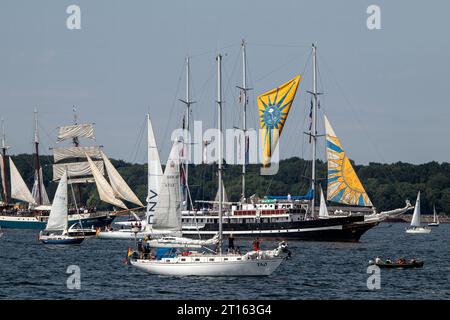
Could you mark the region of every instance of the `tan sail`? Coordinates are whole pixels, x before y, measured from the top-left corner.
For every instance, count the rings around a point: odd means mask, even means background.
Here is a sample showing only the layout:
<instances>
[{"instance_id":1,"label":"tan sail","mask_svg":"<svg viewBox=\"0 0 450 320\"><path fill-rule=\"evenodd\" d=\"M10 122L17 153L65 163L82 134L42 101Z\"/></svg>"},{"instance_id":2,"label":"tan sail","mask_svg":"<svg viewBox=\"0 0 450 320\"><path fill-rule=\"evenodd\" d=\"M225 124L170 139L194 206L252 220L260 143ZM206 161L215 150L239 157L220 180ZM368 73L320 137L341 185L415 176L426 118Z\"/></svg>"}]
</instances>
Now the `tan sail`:
<instances>
[{"instance_id":1,"label":"tan sail","mask_svg":"<svg viewBox=\"0 0 450 320\"><path fill-rule=\"evenodd\" d=\"M11 158L9 158L10 171L11 183L11 197L15 199L30 203L35 205L35 200L32 195L25 183L23 179Z\"/></svg>"},{"instance_id":2,"label":"tan sail","mask_svg":"<svg viewBox=\"0 0 450 320\"><path fill-rule=\"evenodd\" d=\"M114 167L106 155L100 150L102 158L104 162L110 183L116 197L120 198L120 199L128 201L142 207L144 206L122 177L119 173Z\"/></svg>"},{"instance_id":3,"label":"tan sail","mask_svg":"<svg viewBox=\"0 0 450 320\"><path fill-rule=\"evenodd\" d=\"M93 176L92 171L90 166L88 162L75 162L71 163L53 164L53 181L56 181L60 179L66 170L68 171L68 176L72 178L87 176ZM103 161L93 161L95 166L102 175L104 175L104 168Z\"/></svg>"},{"instance_id":4,"label":"tan sail","mask_svg":"<svg viewBox=\"0 0 450 320\"><path fill-rule=\"evenodd\" d=\"M101 200L108 203L121 208L128 209L123 202L115 197L114 192L112 188L107 181L103 175L96 166L94 162L86 153L86 157L90 166L92 173L94 177L98 192Z\"/></svg>"},{"instance_id":5,"label":"tan sail","mask_svg":"<svg viewBox=\"0 0 450 320\"><path fill-rule=\"evenodd\" d=\"M69 147L53 148L54 157L54 161L55 163L65 159L72 158L84 158L86 153L87 154L92 158L99 159L101 158L101 152L100 147L94 146L92 147Z\"/></svg>"},{"instance_id":6,"label":"tan sail","mask_svg":"<svg viewBox=\"0 0 450 320\"><path fill-rule=\"evenodd\" d=\"M65 126L63 126L59 128L59 132L57 138L57 142L65 141L65 140L82 137L93 139L95 139L94 132L93 124L89 123L87 124L80 124Z\"/></svg>"}]
</instances>

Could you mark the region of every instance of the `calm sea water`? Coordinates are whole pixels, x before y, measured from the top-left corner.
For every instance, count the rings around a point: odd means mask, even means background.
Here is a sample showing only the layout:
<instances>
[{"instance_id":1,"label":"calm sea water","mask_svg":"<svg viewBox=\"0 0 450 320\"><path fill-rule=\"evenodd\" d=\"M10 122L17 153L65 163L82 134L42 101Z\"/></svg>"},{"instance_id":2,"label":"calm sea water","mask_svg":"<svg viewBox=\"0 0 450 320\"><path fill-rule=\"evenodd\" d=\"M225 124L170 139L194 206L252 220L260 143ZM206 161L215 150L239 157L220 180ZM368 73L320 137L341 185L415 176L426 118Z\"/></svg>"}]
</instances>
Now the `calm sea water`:
<instances>
[{"instance_id":1,"label":"calm sea water","mask_svg":"<svg viewBox=\"0 0 450 320\"><path fill-rule=\"evenodd\" d=\"M89 239L79 246L48 247L37 242L37 231L5 230L0 242L0 299L450 299L450 223L434 228L430 235L408 235L403 232L407 224L390 224L382 224L366 233L359 243L339 243L289 242L294 257L283 264L277 273L267 278L209 278L201 277L175 278L149 275L123 263L127 248L133 245L133 241ZM402 256L409 258L414 256L425 261L424 269L390 270L381 270L381 290L367 290L367 261L377 255L393 259ZM66 284L67 277L66 270L69 265L78 265L81 270L81 290L68 290ZM262 247L269 246L275 243L265 242Z\"/></svg>"}]
</instances>

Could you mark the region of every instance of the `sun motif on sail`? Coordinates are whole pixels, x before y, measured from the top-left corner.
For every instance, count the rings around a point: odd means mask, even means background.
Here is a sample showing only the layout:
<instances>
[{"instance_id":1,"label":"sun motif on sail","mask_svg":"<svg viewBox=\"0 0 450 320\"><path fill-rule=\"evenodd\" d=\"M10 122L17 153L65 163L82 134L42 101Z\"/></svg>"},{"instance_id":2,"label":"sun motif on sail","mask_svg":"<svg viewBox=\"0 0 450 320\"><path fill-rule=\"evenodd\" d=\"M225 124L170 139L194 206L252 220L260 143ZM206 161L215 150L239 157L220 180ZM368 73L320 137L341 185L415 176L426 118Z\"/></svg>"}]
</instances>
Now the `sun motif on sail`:
<instances>
[{"instance_id":1,"label":"sun motif on sail","mask_svg":"<svg viewBox=\"0 0 450 320\"><path fill-rule=\"evenodd\" d=\"M363 206L372 206L372 204L350 161L346 155L339 140L336 136L327 118L325 116L325 124L327 144L328 179L327 200L344 204Z\"/></svg>"},{"instance_id":2,"label":"sun motif on sail","mask_svg":"<svg viewBox=\"0 0 450 320\"><path fill-rule=\"evenodd\" d=\"M263 150L262 157L262 162L264 166L268 165L273 152L277 144L294 99L301 77L299 75L282 85L263 94L257 97L257 102L259 111L261 134L261 142Z\"/></svg>"}]
</instances>

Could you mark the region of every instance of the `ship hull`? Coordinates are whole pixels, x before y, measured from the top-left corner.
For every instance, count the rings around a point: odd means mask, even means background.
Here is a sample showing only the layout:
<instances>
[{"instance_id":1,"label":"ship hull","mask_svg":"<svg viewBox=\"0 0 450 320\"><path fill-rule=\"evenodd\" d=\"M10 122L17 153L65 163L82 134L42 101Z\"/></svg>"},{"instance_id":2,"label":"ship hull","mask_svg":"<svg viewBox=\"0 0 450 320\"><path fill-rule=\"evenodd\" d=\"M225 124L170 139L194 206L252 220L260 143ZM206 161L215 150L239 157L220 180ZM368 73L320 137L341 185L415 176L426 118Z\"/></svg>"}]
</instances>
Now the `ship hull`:
<instances>
[{"instance_id":1,"label":"ship hull","mask_svg":"<svg viewBox=\"0 0 450 320\"><path fill-rule=\"evenodd\" d=\"M288 240L311 241L348 242L358 242L363 234L380 223L378 222L365 222L363 216L356 216L354 217L344 217L303 221L278 223L250 223L246 224L240 223L228 223L223 224L223 231L225 236L232 234L234 238L249 239L259 238L270 240ZM183 236L197 238L199 234L207 238L215 235L218 231L218 224L206 224L198 230L183 230Z\"/></svg>"},{"instance_id":2,"label":"ship hull","mask_svg":"<svg viewBox=\"0 0 450 320\"><path fill-rule=\"evenodd\" d=\"M45 229L47 221L42 221L36 217L5 216L0 216L0 227L7 229L26 229L41 230ZM106 215L77 219L69 220L69 227L74 224L81 222L84 228L100 228L105 226L111 224L114 218L110 216Z\"/></svg>"}]
</instances>

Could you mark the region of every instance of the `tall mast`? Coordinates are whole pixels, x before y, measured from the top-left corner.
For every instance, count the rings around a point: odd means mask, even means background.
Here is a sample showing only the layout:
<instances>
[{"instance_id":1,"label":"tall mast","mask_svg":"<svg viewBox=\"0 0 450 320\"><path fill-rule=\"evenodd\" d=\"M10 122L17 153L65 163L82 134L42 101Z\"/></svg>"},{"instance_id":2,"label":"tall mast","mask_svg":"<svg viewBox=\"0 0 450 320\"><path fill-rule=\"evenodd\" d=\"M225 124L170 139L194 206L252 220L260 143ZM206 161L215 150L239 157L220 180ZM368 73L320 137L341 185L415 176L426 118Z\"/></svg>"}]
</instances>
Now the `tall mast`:
<instances>
[{"instance_id":1,"label":"tall mast","mask_svg":"<svg viewBox=\"0 0 450 320\"><path fill-rule=\"evenodd\" d=\"M246 183L245 178L246 172L247 150L247 135L246 137L247 129L247 120L246 116L247 106L247 91L252 90L247 87L246 56L246 45L245 40L242 40L242 73L243 77L242 82L242 87L237 86L241 90L242 94L243 115L242 122L242 129L244 137L244 159L242 167L242 187L241 202L243 203L246 198Z\"/></svg>"},{"instance_id":2,"label":"tall mast","mask_svg":"<svg viewBox=\"0 0 450 320\"><path fill-rule=\"evenodd\" d=\"M222 252L223 233L222 226L222 204L223 200L222 171L222 80L221 69L222 57L219 53L217 56L217 95L218 117L219 148L218 153L218 179L219 207L218 211L219 217L219 254L223 253Z\"/></svg>"},{"instance_id":3,"label":"tall mast","mask_svg":"<svg viewBox=\"0 0 450 320\"><path fill-rule=\"evenodd\" d=\"M186 59L186 100L179 99L186 105L185 128L189 134L190 131L190 110L191 104L196 103L190 99L190 61L189 56ZM184 172L185 178L184 198L185 200L185 209L189 211L188 188L189 169L190 147L190 141L184 141L184 146L185 168Z\"/></svg>"},{"instance_id":4,"label":"tall mast","mask_svg":"<svg viewBox=\"0 0 450 320\"><path fill-rule=\"evenodd\" d=\"M82 195L81 188L80 184L77 184L78 199L78 203L79 207L82 207ZM73 107L73 111L74 125L76 125L78 124L77 113L75 105ZM72 140L73 144L75 147L79 147L79 141L78 137L74 137ZM76 162L79 162L79 160L77 157ZM74 197L74 202L76 202L76 200Z\"/></svg>"},{"instance_id":5,"label":"tall mast","mask_svg":"<svg viewBox=\"0 0 450 320\"><path fill-rule=\"evenodd\" d=\"M36 107L34 111L35 129L34 139L35 149L35 169L37 181L38 201L38 205L42 205L43 201L42 200L41 179L41 175L40 171L41 165L40 167L39 150L39 143L38 122L38 113Z\"/></svg>"},{"instance_id":6,"label":"tall mast","mask_svg":"<svg viewBox=\"0 0 450 320\"><path fill-rule=\"evenodd\" d=\"M312 128L311 132L312 142L312 169L311 182L311 186L313 197L311 201L311 215L314 216L315 214L315 195L316 173L316 153L317 131L316 129L317 125L317 99L318 95L317 88L317 66L316 51L316 47L313 43L312 47L313 61L313 89L312 96L313 100L312 121Z\"/></svg>"},{"instance_id":7,"label":"tall mast","mask_svg":"<svg viewBox=\"0 0 450 320\"><path fill-rule=\"evenodd\" d=\"M7 151L9 148L6 144L6 134L5 123L3 118L1 118L2 130L2 143L1 148L3 157L3 173L2 173L4 181L3 182L4 191L3 189L4 196L4 200L7 205L10 201L9 188L9 186L8 178L7 171L6 163L7 165L6 156Z\"/></svg>"}]
</instances>

